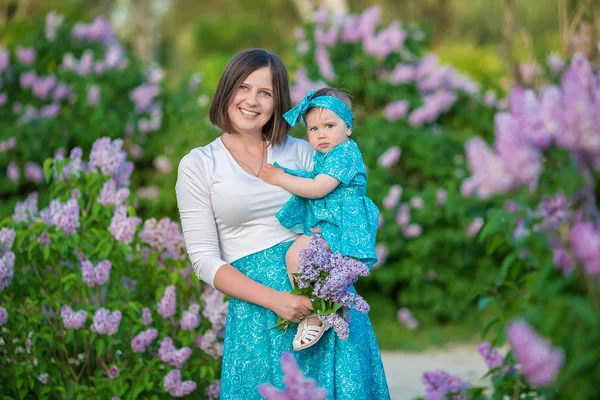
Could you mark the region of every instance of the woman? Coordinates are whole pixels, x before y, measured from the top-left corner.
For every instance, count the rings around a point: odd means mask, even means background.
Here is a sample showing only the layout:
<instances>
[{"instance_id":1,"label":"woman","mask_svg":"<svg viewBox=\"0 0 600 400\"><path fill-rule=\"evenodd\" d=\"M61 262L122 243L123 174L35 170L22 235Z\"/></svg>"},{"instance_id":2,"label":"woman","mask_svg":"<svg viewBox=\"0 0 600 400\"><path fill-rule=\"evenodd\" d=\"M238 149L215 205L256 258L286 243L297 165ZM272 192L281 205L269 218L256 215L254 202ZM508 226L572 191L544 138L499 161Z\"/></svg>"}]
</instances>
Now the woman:
<instances>
[{"instance_id":1,"label":"woman","mask_svg":"<svg viewBox=\"0 0 600 400\"><path fill-rule=\"evenodd\" d=\"M268 382L281 387L283 375L280 366L281 354L292 350L293 333L271 329L277 322L278 316L290 321L299 322L312 313L311 302L305 297L291 294L285 264L285 253L298 235L280 225L275 215L290 197L290 193L257 178L264 165L276 162L290 169L311 170L313 153L309 143L288 136L289 127L281 115L291 108L287 71L281 60L274 54L261 49L250 49L237 54L228 64L221 78L211 105L210 121L223 132L221 136L206 146L194 149L182 159L179 166L176 192L186 247L196 273L199 278L231 297L226 325L221 383L221 399L261 399L257 386ZM377 343L368 316L353 312L348 341L341 341L329 330L315 346L295 354L303 373L317 380L318 385L328 390L331 399L388 399L389 395Z\"/></svg>"}]
</instances>

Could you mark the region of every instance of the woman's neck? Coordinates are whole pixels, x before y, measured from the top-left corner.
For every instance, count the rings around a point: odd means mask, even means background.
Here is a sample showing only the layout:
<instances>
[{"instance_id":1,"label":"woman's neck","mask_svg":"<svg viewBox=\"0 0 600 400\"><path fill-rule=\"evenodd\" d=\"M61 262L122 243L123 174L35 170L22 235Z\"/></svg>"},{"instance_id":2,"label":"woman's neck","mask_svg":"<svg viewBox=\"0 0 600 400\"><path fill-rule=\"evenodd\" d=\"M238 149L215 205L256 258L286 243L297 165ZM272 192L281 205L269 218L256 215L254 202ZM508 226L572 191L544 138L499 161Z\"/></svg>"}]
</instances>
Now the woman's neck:
<instances>
[{"instance_id":1,"label":"woman's neck","mask_svg":"<svg viewBox=\"0 0 600 400\"><path fill-rule=\"evenodd\" d=\"M232 147L236 149L249 149L258 147L262 147L264 144L262 133L258 132L253 134L245 133L238 134L238 133L231 134L229 133L223 133L221 137L227 146L231 148Z\"/></svg>"}]
</instances>

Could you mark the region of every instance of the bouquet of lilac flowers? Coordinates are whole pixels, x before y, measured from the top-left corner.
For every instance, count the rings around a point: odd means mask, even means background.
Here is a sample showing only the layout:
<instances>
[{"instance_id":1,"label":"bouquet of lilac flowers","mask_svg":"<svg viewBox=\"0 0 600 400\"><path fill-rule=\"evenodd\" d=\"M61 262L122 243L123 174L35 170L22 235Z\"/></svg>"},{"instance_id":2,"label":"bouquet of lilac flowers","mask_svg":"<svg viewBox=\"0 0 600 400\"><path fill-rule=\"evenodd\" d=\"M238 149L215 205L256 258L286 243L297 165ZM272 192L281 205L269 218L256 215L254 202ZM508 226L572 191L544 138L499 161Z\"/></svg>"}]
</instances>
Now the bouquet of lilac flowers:
<instances>
[{"instance_id":1,"label":"bouquet of lilac flowers","mask_svg":"<svg viewBox=\"0 0 600 400\"><path fill-rule=\"evenodd\" d=\"M300 251L298 272L294 274L293 294L304 295L311 300L314 312L324 325L333 329L341 339L347 339L349 331L349 310L353 309L366 314L370 309L368 303L359 295L355 291L352 286L357 280L359 276L367 276L370 272L368 267L363 263L351 257L343 256L338 252L332 253L325 248L324 240L318 235L314 235L311 239L309 248ZM279 318L278 328L288 328L289 322Z\"/></svg>"}]
</instances>

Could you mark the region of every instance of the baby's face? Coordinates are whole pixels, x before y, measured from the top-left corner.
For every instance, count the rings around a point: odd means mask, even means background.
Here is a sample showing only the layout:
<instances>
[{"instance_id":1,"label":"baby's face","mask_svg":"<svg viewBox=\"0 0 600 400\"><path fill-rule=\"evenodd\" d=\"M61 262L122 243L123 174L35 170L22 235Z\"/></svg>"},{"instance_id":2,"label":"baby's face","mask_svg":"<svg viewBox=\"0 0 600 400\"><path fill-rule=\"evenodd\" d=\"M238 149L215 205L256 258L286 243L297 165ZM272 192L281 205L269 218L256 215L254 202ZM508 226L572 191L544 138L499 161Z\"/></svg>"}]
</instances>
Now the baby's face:
<instances>
[{"instance_id":1,"label":"baby's face","mask_svg":"<svg viewBox=\"0 0 600 400\"><path fill-rule=\"evenodd\" d=\"M326 153L339 144L347 141L351 133L350 129L346 124L336 113L331 110L323 108L313 108L305 115L308 133L308 138L312 148L321 153Z\"/></svg>"}]
</instances>

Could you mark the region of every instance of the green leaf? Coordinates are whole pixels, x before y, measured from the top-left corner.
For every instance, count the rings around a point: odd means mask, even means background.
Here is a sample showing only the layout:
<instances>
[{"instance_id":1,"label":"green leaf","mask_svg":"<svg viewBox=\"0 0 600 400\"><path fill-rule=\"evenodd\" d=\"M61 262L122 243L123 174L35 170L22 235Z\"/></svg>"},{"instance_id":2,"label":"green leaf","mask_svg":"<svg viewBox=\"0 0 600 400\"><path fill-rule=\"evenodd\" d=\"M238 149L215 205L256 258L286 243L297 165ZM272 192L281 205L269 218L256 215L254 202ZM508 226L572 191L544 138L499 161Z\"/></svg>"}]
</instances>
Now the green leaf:
<instances>
[{"instance_id":1,"label":"green leaf","mask_svg":"<svg viewBox=\"0 0 600 400\"><path fill-rule=\"evenodd\" d=\"M104 354L105 347L105 343L102 339L98 339L96 343L96 347L97 355L99 356L103 356Z\"/></svg>"},{"instance_id":2,"label":"green leaf","mask_svg":"<svg viewBox=\"0 0 600 400\"><path fill-rule=\"evenodd\" d=\"M480 311L480 312L486 308L493 300L494 302L494 297L483 297L478 300L478 311Z\"/></svg>"},{"instance_id":3,"label":"green leaf","mask_svg":"<svg viewBox=\"0 0 600 400\"><path fill-rule=\"evenodd\" d=\"M52 168L53 160L49 158L44 161L43 165L43 169L45 181L47 183L49 183L52 176Z\"/></svg>"}]
</instances>

